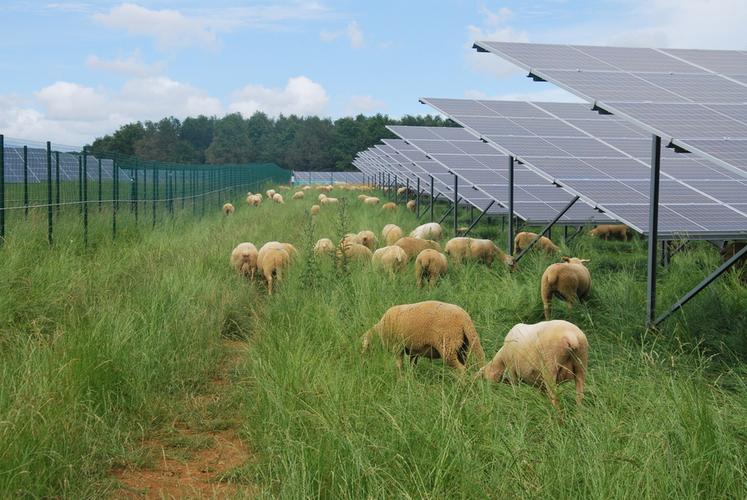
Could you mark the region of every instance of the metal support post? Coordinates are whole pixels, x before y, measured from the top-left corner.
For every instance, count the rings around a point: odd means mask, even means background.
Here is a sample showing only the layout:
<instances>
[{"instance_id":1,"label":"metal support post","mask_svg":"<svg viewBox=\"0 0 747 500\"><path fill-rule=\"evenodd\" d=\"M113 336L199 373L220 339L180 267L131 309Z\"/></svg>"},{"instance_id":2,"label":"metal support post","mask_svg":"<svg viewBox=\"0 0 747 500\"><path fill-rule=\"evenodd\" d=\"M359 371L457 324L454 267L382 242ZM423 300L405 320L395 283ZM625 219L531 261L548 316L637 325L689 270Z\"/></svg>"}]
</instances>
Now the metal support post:
<instances>
[{"instance_id":1,"label":"metal support post","mask_svg":"<svg viewBox=\"0 0 747 500\"><path fill-rule=\"evenodd\" d=\"M439 221L439 224L443 223L446 218L452 213L452 210L456 210L455 209L457 205L461 200L461 198L460 198L456 200L456 204L452 204L444 214Z\"/></svg>"},{"instance_id":2,"label":"metal support post","mask_svg":"<svg viewBox=\"0 0 747 500\"><path fill-rule=\"evenodd\" d=\"M434 222L434 206L436 199L435 201L434 194L434 180L433 176L429 176L430 182L430 196L431 200L430 205L430 222Z\"/></svg>"},{"instance_id":3,"label":"metal support post","mask_svg":"<svg viewBox=\"0 0 747 500\"><path fill-rule=\"evenodd\" d=\"M82 157L82 182L83 204L82 206L83 210L84 238L84 244L87 248L88 244L88 203L87 168L87 160L88 160L86 148L84 146Z\"/></svg>"},{"instance_id":4,"label":"metal support post","mask_svg":"<svg viewBox=\"0 0 747 500\"><path fill-rule=\"evenodd\" d=\"M482 218L494 204L496 202L492 199L489 204L483 210L478 216L476 220L475 218L470 225L462 235L463 236L467 236L475 226L479 223Z\"/></svg>"},{"instance_id":5,"label":"metal support post","mask_svg":"<svg viewBox=\"0 0 747 500\"><path fill-rule=\"evenodd\" d=\"M24 144L23 149L23 195L24 209L25 217L29 216L28 215L29 209L29 201L28 178L28 148Z\"/></svg>"},{"instance_id":6,"label":"metal support post","mask_svg":"<svg viewBox=\"0 0 747 500\"><path fill-rule=\"evenodd\" d=\"M652 138L650 184L648 239L647 278L647 299L646 322L647 326L655 326L656 308L657 253L658 227L659 193L660 168L661 150L661 138L655 134Z\"/></svg>"},{"instance_id":7,"label":"metal support post","mask_svg":"<svg viewBox=\"0 0 747 500\"><path fill-rule=\"evenodd\" d=\"M453 233L455 237L457 236L458 224L458 217L459 213L458 208L458 177L455 175L453 175L454 188L453 203L454 212L453 225Z\"/></svg>"},{"instance_id":8,"label":"metal support post","mask_svg":"<svg viewBox=\"0 0 747 500\"><path fill-rule=\"evenodd\" d=\"M558 220L579 200L580 196L575 196L555 217L548 225L546 225L536 238L532 240L532 241L514 260L518 262L539 240L543 236L550 231L553 225L557 223Z\"/></svg>"},{"instance_id":9,"label":"metal support post","mask_svg":"<svg viewBox=\"0 0 747 500\"><path fill-rule=\"evenodd\" d=\"M47 141L46 146L47 177L47 204L48 226L48 244L52 246L53 240L53 214L52 191L52 161L51 142Z\"/></svg>"},{"instance_id":10,"label":"metal support post","mask_svg":"<svg viewBox=\"0 0 747 500\"><path fill-rule=\"evenodd\" d=\"M508 232L507 252L510 256L513 254L514 224L514 171L515 161L513 156L509 155L508 158L508 172L509 176L508 183Z\"/></svg>"},{"instance_id":11,"label":"metal support post","mask_svg":"<svg viewBox=\"0 0 747 500\"><path fill-rule=\"evenodd\" d=\"M416 207L416 216L419 220L420 214L420 201L421 197L420 182L420 177L418 177L417 180L417 186Z\"/></svg>"}]
</instances>

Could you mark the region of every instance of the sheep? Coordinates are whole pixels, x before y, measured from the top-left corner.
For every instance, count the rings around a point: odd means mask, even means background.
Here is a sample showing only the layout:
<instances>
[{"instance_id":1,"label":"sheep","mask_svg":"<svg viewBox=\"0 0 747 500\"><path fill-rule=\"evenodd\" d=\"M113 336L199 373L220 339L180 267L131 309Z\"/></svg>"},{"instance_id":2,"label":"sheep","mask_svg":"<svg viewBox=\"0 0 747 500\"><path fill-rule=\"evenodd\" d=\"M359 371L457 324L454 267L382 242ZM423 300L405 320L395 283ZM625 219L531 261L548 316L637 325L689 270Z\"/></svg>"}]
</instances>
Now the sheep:
<instances>
[{"instance_id":1,"label":"sheep","mask_svg":"<svg viewBox=\"0 0 747 500\"><path fill-rule=\"evenodd\" d=\"M541 279L541 295L543 303L545 319L550 320L550 304L553 296L558 295L565 299L570 313L574 299L583 299L588 295L591 289L591 276L585 265L589 260L563 256L561 263L552 264L546 268Z\"/></svg>"},{"instance_id":2,"label":"sheep","mask_svg":"<svg viewBox=\"0 0 747 500\"><path fill-rule=\"evenodd\" d=\"M376 205L380 202L379 198L375 197L367 197L364 201L365 204L370 205Z\"/></svg>"},{"instance_id":3,"label":"sheep","mask_svg":"<svg viewBox=\"0 0 747 500\"><path fill-rule=\"evenodd\" d=\"M402 369L404 356L408 355L413 365L417 363L418 357L423 356L433 359L442 358L447 365L457 370L461 374L465 373L467 361L471 356L482 366L485 358L478 334L468 313L456 305L435 301L427 301L419 303L399 305L389 308L375 325L362 336L362 353L367 351L374 336L379 336L385 347L395 351L398 371Z\"/></svg>"},{"instance_id":4,"label":"sheep","mask_svg":"<svg viewBox=\"0 0 747 500\"><path fill-rule=\"evenodd\" d=\"M590 234L595 237L600 237L607 241L610 236L621 239L627 242L628 240L628 234L629 228L623 224L607 224L603 225L598 225L590 231Z\"/></svg>"},{"instance_id":5,"label":"sheep","mask_svg":"<svg viewBox=\"0 0 747 500\"><path fill-rule=\"evenodd\" d=\"M512 256L506 254L490 240L484 239L477 239L465 237L457 237L448 241L445 247L445 253L451 257L457 263L461 263L464 259L469 258L477 260L490 266L497 260L502 261L511 271L515 270L517 265Z\"/></svg>"},{"instance_id":6,"label":"sheep","mask_svg":"<svg viewBox=\"0 0 747 500\"><path fill-rule=\"evenodd\" d=\"M255 245L249 242L244 242L236 246L231 253L230 260L231 265L240 275L248 277L253 280L257 266L258 251Z\"/></svg>"},{"instance_id":7,"label":"sheep","mask_svg":"<svg viewBox=\"0 0 747 500\"><path fill-rule=\"evenodd\" d=\"M382 235L387 245L395 245L396 241L403 237L403 233L402 229L398 226L394 224L386 224L382 230Z\"/></svg>"},{"instance_id":8,"label":"sheep","mask_svg":"<svg viewBox=\"0 0 747 500\"><path fill-rule=\"evenodd\" d=\"M235 210L234 206L230 203L225 203L222 208L223 213L227 216L232 214L236 211Z\"/></svg>"},{"instance_id":9,"label":"sheep","mask_svg":"<svg viewBox=\"0 0 747 500\"><path fill-rule=\"evenodd\" d=\"M290 256L280 243L276 242L268 242L259 250L257 260L257 268L261 275L267 283L268 287L268 295L272 295L273 284L273 280L282 281L282 271L287 268L290 262Z\"/></svg>"},{"instance_id":10,"label":"sheep","mask_svg":"<svg viewBox=\"0 0 747 500\"><path fill-rule=\"evenodd\" d=\"M268 199L272 199L276 192L274 189L270 189L266 191L266 195Z\"/></svg>"},{"instance_id":11,"label":"sheep","mask_svg":"<svg viewBox=\"0 0 747 500\"><path fill-rule=\"evenodd\" d=\"M318 195L318 201L321 202L326 198L327 198L326 194L321 193L321 194Z\"/></svg>"},{"instance_id":12,"label":"sheep","mask_svg":"<svg viewBox=\"0 0 747 500\"><path fill-rule=\"evenodd\" d=\"M333 204L336 204L340 201L336 198L326 197L319 202L323 205Z\"/></svg>"},{"instance_id":13,"label":"sheep","mask_svg":"<svg viewBox=\"0 0 747 500\"><path fill-rule=\"evenodd\" d=\"M361 194L357 196L357 199L360 201L364 201L367 197L368 199L368 195L364 194Z\"/></svg>"},{"instance_id":14,"label":"sheep","mask_svg":"<svg viewBox=\"0 0 747 500\"><path fill-rule=\"evenodd\" d=\"M315 215L319 214L320 210L320 206L315 204L314 206L313 204L310 210L311 215Z\"/></svg>"},{"instance_id":15,"label":"sheep","mask_svg":"<svg viewBox=\"0 0 747 500\"><path fill-rule=\"evenodd\" d=\"M495 382L505 381L511 383L520 381L542 387L550 398L553 406L558 409L556 385L567 380L575 379L576 402L579 406L583 400L585 378L588 362L588 342L584 333L574 324L559 319L531 324L517 324L507 334L503 344L492 360L477 373L475 378L483 378Z\"/></svg>"},{"instance_id":16,"label":"sheep","mask_svg":"<svg viewBox=\"0 0 747 500\"><path fill-rule=\"evenodd\" d=\"M247 196L252 196L253 194L253 193L249 191L250 192L247 192L246 196L249 197Z\"/></svg>"},{"instance_id":17,"label":"sheep","mask_svg":"<svg viewBox=\"0 0 747 500\"><path fill-rule=\"evenodd\" d=\"M290 190L291 188L290 186L286 185L282 185L278 188L281 190Z\"/></svg>"},{"instance_id":18,"label":"sheep","mask_svg":"<svg viewBox=\"0 0 747 500\"><path fill-rule=\"evenodd\" d=\"M448 266L447 260L445 255L433 249L425 249L418 254L415 264L415 271L417 286L422 287L424 278L427 277L429 285L432 289L438 278L446 274Z\"/></svg>"},{"instance_id":19,"label":"sheep","mask_svg":"<svg viewBox=\"0 0 747 500\"><path fill-rule=\"evenodd\" d=\"M355 233L346 233L340 242L341 245L344 246L352 244L362 244L360 237Z\"/></svg>"},{"instance_id":20,"label":"sheep","mask_svg":"<svg viewBox=\"0 0 747 500\"><path fill-rule=\"evenodd\" d=\"M284 204L284 200L282 195L278 193L277 193L273 195L272 200L276 203L280 204Z\"/></svg>"},{"instance_id":21,"label":"sheep","mask_svg":"<svg viewBox=\"0 0 747 500\"><path fill-rule=\"evenodd\" d=\"M298 191L294 193L292 197L293 200L299 199L303 199L305 195L306 194L302 191Z\"/></svg>"},{"instance_id":22,"label":"sheep","mask_svg":"<svg viewBox=\"0 0 747 500\"><path fill-rule=\"evenodd\" d=\"M400 246L408 254L408 259L415 257L423 250L430 248L440 252L441 250L439 243L431 240L420 239L409 237L403 237L395 242L395 245Z\"/></svg>"},{"instance_id":23,"label":"sheep","mask_svg":"<svg viewBox=\"0 0 747 500\"><path fill-rule=\"evenodd\" d=\"M406 203L406 208L410 211L414 213L416 210L416 202L415 200L411 200Z\"/></svg>"},{"instance_id":24,"label":"sheep","mask_svg":"<svg viewBox=\"0 0 747 500\"><path fill-rule=\"evenodd\" d=\"M358 233L357 236L360 243L361 244L367 247L372 251L376 248L377 244L377 239L375 235L371 230L365 230Z\"/></svg>"},{"instance_id":25,"label":"sheep","mask_svg":"<svg viewBox=\"0 0 747 500\"><path fill-rule=\"evenodd\" d=\"M372 253L369 248L358 243L350 243L348 244L343 244L341 249L338 247L337 254L338 259L342 259L344 250L344 256L347 261L371 261L372 257Z\"/></svg>"},{"instance_id":26,"label":"sheep","mask_svg":"<svg viewBox=\"0 0 747 500\"><path fill-rule=\"evenodd\" d=\"M303 191L307 191L312 189L311 186L307 185L306 185L301 188Z\"/></svg>"},{"instance_id":27,"label":"sheep","mask_svg":"<svg viewBox=\"0 0 747 500\"><path fill-rule=\"evenodd\" d=\"M388 203L383 204L381 208L382 211L395 211L397 210L397 206L395 203L391 202L386 202Z\"/></svg>"},{"instance_id":28,"label":"sheep","mask_svg":"<svg viewBox=\"0 0 747 500\"><path fill-rule=\"evenodd\" d=\"M373 264L389 270L391 274L402 271L406 266L408 261L408 257L404 250L400 247L395 245L391 245L378 249L373 253L372 260Z\"/></svg>"},{"instance_id":29,"label":"sheep","mask_svg":"<svg viewBox=\"0 0 747 500\"><path fill-rule=\"evenodd\" d=\"M281 243L281 244L283 248L288 254L291 260L293 260L297 257L299 252L298 251L295 247L295 246L289 243Z\"/></svg>"},{"instance_id":30,"label":"sheep","mask_svg":"<svg viewBox=\"0 0 747 500\"><path fill-rule=\"evenodd\" d=\"M538 238L538 234L531 232L520 232L515 236L514 243L514 252L520 252L529 247L529 246L534 240ZM559 247L554 244L548 237L541 236L535 245L535 247L539 247L547 253L556 253L560 251Z\"/></svg>"},{"instance_id":31,"label":"sheep","mask_svg":"<svg viewBox=\"0 0 747 500\"><path fill-rule=\"evenodd\" d=\"M407 188L405 187L401 187L399 188L398 188L396 193L397 193L398 196L401 195L407 191Z\"/></svg>"},{"instance_id":32,"label":"sheep","mask_svg":"<svg viewBox=\"0 0 747 500\"><path fill-rule=\"evenodd\" d=\"M336 250L334 243L330 239L326 238L320 238L316 243L314 247L314 253L317 255L330 254L334 254Z\"/></svg>"},{"instance_id":33,"label":"sheep","mask_svg":"<svg viewBox=\"0 0 747 500\"><path fill-rule=\"evenodd\" d=\"M261 193L257 193L256 192L255 197L259 198L258 199L260 203L263 199L263 197Z\"/></svg>"},{"instance_id":34,"label":"sheep","mask_svg":"<svg viewBox=\"0 0 747 500\"><path fill-rule=\"evenodd\" d=\"M262 199L261 195L257 194L252 196L250 197L251 201L248 200L251 206L258 206L262 203Z\"/></svg>"},{"instance_id":35,"label":"sheep","mask_svg":"<svg viewBox=\"0 0 747 500\"><path fill-rule=\"evenodd\" d=\"M414 238L423 239L429 239L437 241L441 239L443 235L443 230L442 226L438 223L427 223L417 227L411 232L409 236Z\"/></svg>"}]
</instances>

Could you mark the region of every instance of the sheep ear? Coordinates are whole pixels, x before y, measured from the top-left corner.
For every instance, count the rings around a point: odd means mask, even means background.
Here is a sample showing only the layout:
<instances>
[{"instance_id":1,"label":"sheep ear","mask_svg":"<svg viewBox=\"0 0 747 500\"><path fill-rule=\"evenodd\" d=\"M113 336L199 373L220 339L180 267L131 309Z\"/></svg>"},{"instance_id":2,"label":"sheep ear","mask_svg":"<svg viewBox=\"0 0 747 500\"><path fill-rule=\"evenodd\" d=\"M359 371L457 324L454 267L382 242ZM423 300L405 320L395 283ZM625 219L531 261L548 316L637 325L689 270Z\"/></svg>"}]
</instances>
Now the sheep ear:
<instances>
[{"instance_id":1,"label":"sheep ear","mask_svg":"<svg viewBox=\"0 0 747 500\"><path fill-rule=\"evenodd\" d=\"M570 257L566 256L562 256L561 259L564 262L568 262L570 261Z\"/></svg>"}]
</instances>

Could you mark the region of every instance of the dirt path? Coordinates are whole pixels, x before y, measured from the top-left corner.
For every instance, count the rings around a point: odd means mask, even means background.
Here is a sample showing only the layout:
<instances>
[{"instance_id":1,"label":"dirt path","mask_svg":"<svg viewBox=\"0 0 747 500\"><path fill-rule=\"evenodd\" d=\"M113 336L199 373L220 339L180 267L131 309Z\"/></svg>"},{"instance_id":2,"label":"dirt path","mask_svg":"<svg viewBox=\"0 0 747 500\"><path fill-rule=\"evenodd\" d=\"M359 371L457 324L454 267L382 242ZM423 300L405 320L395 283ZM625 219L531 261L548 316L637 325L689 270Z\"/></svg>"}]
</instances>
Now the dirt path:
<instances>
[{"instance_id":1,"label":"dirt path","mask_svg":"<svg viewBox=\"0 0 747 500\"><path fill-rule=\"evenodd\" d=\"M226 387L229 373L247 350L246 342L223 340L228 350L228 356L218 372L218 378L212 380L207 392L186 401L172 425L157 438L142 442L143 464L112 470L112 475L119 485L113 493L112 498L220 498L238 496L251 496L251 485L229 482L231 471L247 462L250 452L237 435L240 422L236 407L228 401Z\"/></svg>"}]
</instances>

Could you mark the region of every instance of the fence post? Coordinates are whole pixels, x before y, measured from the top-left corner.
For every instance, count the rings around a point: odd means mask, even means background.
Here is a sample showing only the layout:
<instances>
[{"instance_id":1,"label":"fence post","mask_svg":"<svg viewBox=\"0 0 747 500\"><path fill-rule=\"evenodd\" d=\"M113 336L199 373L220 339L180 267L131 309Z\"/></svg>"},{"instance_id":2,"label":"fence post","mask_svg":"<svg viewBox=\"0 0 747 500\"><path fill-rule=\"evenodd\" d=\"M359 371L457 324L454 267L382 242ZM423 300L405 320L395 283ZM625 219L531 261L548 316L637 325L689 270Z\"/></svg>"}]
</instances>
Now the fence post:
<instances>
[{"instance_id":1,"label":"fence post","mask_svg":"<svg viewBox=\"0 0 747 500\"><path fill-rule=\"evenodd\" d=\"M181 199L181 207L183 211L185 207L185 185L186 175L186 171L182 166L182 172L181 170L182 176L182 182Z\"/></svg>"},{"instance_id":2,"label":"fence post","mask_svg":"<svg viewBox=\"0 0 747 500\"><path fill-rule=\"evenodd\" d=\"M98 166L97 164L98 170L98 203L99 211L101 211L102 205L102 162L101 158L98 158Z\"/></svg>"},{"instance_id":3,"label":"fence post","mask_svg":"<svg viewBox=\"0 0 747 500\"><path fill-rule=\"evenodd\" d=\"M205 216L205 196L206 198L205 189L205 171L201 169L201 176L202 180L201 185L201 189L200 191L202 195L201 196L202 213L201 216Z\"/></svg>"},{"instance_id":4,"label":"fence post","mask_svg":"<svg viewBox=\"0 0 747 500\"><path fill-rule=\"evenodd\" d=\"M4 244L5 234L5 179L4 170L5 172L4 163L5 156L4 139L4 135L0 134L0 245Z\"/></svg>"},{"instance_id":5,"label":"fence post","mask_svg":"<svg viewBox=\"0 0 747 500\"><path fill-rule=\"evenodd\" d=\"M158 187L157 183L158 181L158 171L154 168L152 171L152 178L153 182L152 189L152 224L154 228L156 224L157 199Z\"/></svg>"},{"instance_id":6,"label":"fence post","mask_svg":"<svg viewBox=\"0 0 747 500\"><path fill-rule=\"evenodd\" d=\"M134 212L135 223L137 224L138 220L138 203L139 205L138 196L138 182L139 184L137 164L135 164L135 168L133 170L133 183L131 191L132 209Z\"/></svg>"},{"instance_id":7,"label":"fence post","mask_svg":"<svg viewBox=\"0 0 747 500\"><path fill-rule=\"evenodd\" d=\"M55 197L57 213L59 214L60 208L60 154L58 150L55 153L56 172L55 170Z\"/></svg>"},{"instance_id":8,"label":"fence post","mask_svg":"<svg viewBox=\"0 0 747 500\"><path fill-rule=\"evenodd\" d=\"M29 216L28 215L29 209L28 205L29 203L28 180L28 148L24 144L23 149L23 191L24 209L25 217Z\"/></svg>"},{"instance_id":9,"label":"fence post","mask_svg":"<svg viewBox=\"0 0 747 500\"><path fill-rule=\"evenodd\" d=\"M78 156L79 170L79 184L78 188L79 194L79 211L82 215L83 209L82 207L83 193L82 185L83 181L83 167L82 156Z\"/></svg>"},{"instance_id":10,"label":"fence post","mask_svg":"<svg viewBox=\"0 0 747 500\"><path fill-rule=\"evenodd\" d=\"M112 176L113 180L112 191L112 240L116 240L116 220L118 208L119 188L119 175L116 162L116 159L112 159Z\"/></svg>"},{"instance_id":11,"label":"fence post","mask_svg":"<svg viewBox=\"0 0 747 500\"><path fill-rule=\"evenodd\" d=\"M88 199L87 180L87 152L85 146L83 149L82 163L83 165L83 180L82 184L83 198L83 213L84 235L84 244L87 248L88 244L88 207L87 203Z\"/></svg>"},{"instance_id":12,"label":"fence post","mask_svg":"<svg viewBox=\"0 0 747 500\"><path fill-rule=\"evenodd\" d=\"M51 142L47 141L46 146L47 174L47 189L48 219L48 244L52 246L53 240L53 217L52 194L52 165Z\"/></svg>"}]
</instances>

